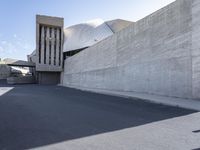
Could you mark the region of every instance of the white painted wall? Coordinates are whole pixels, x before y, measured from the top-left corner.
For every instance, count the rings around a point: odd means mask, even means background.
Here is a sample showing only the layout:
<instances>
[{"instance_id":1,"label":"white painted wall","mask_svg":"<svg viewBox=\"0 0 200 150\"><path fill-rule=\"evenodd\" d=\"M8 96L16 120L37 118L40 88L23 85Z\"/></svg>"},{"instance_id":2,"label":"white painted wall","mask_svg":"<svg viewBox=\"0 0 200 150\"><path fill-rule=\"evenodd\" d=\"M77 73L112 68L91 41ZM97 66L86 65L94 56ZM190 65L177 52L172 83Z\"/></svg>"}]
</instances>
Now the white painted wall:
<instances>
[{"instance_id":1,"label":"white painted wall","mask_svg":"<svg viewBox=\"0 0 200 150\"><path fill-rule=\"evenodd\" d=\"M200 17L200 4L199 0L177 0L177 1L148 16L110 37L72 57L65 60L65 66L63 78L63 85L68 86L95 88L111 90L127 91L131 91L154 94L175 97L188 98L192 98L196 99L200 98Z\"/></svg>"}]
</instances>

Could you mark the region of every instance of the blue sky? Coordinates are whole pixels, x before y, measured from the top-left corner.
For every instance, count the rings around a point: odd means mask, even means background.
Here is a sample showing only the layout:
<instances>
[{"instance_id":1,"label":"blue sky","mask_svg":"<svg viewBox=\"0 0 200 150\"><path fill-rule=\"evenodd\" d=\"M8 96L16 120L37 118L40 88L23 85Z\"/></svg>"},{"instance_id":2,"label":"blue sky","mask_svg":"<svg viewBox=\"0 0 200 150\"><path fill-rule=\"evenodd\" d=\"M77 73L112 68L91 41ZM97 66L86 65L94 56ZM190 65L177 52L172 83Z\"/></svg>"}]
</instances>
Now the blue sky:
<instances>
[{"instance_id":1,"label":"blue sky","mask_svg":"<svg viewBox=\"0 0 200 150\"><path fill-rule=\"evenodd\" d=\"M13 58L26 60L26 55L31 53L35 48L35 15L38 14L46 15L63 17L65 20L65 27L75 24L98 18L102 18L104 20L110 20L119 18L132 21L136 21L157 10L174 1L175 0L1 0L0 3L0 58Z\"/></svg>"}]
</instances>

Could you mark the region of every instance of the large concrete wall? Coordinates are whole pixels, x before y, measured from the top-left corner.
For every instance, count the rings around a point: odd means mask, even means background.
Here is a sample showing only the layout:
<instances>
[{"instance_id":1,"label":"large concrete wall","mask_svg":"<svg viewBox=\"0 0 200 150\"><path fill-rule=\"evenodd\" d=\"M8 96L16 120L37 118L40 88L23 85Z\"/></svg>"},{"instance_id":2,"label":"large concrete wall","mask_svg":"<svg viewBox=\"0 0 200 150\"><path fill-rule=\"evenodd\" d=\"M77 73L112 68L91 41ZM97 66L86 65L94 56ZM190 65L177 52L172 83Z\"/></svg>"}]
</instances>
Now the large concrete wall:
<instances>
[{"instance_id":1,"label":"large concrete wall","mask_svg":"<svg viewBox=\"0 0 200 150\"><path fill-rule=\"evenodd\" d=\"M193 96L196 98L200 98L200 1L198 0L193 0L192 7L192 23L191 21L192 29L192 47L191 51L192 63L192 88Z\"/></svg>"},{"instance_id":2,"label":"large concrete wall","mask_svg":"<svg viewBox=\"0 0 200 150\"><path fill-rule=\"evenodd\" d=\"M71 86L112 90L125 91L131 91L154 94L175 97L188 98L192 98L196 99L200 98L200 14L200 4L199 0L177 0L177 1L133 24L112 36L72 57L65 60L65 65L62 84L66 86Z\"/></svg>"}]
</instances>

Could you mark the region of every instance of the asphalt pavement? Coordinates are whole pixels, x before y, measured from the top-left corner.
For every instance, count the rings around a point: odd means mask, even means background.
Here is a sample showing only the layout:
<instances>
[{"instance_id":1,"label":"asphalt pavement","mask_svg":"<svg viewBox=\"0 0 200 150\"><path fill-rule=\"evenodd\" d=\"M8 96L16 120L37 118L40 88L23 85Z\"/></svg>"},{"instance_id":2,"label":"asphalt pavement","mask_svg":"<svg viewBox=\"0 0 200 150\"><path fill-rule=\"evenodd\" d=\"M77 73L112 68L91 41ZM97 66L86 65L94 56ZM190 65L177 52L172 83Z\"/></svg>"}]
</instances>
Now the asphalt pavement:
<instances>
[{"instance_id":1,"label":"asphalt pavement","mask_svg":"<svg viewBox=\"0 0 200 150\"><path fill-rule=\"evenodd\" d=\"M163 105L150 103L145 101L135 99L131 99L86 92L69 88L55 86L29 85L19 85L11 86L1 82L0 87L0 150L21 149L26 149L35 148L82 138L100 134L112 132L143 125L190 114L194 113L196 111Z\"/></svg>"}]
</instances>

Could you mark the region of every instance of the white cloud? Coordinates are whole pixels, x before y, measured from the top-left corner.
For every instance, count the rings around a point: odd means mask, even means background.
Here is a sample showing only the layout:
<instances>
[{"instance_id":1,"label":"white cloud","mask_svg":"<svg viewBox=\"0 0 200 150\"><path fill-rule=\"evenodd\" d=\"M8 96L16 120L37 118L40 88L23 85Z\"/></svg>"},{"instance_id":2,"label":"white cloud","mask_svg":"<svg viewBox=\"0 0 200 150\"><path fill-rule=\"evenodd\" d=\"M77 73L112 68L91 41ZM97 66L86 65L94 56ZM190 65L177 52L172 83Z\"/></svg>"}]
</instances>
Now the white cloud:
<instances>
[{"instance_id":1,"label":"white cloud","mask_svg":"<svg viewBox=\"0 0 200 150\"><path fill-rule=\"evenodd\" d=\"M8 42L4 41L1 41L1 44L6 44Z\"/></svg>"},{"instance_id":2,"label":"white cloud","mask_svg":"<svg viewBox=\"0 0 200 150\"><path fill-rule=\"evenodd\" d=\"M15 38L17 38L17 35L15 34L12 36Z\"/></svg>"}]
</instances>

